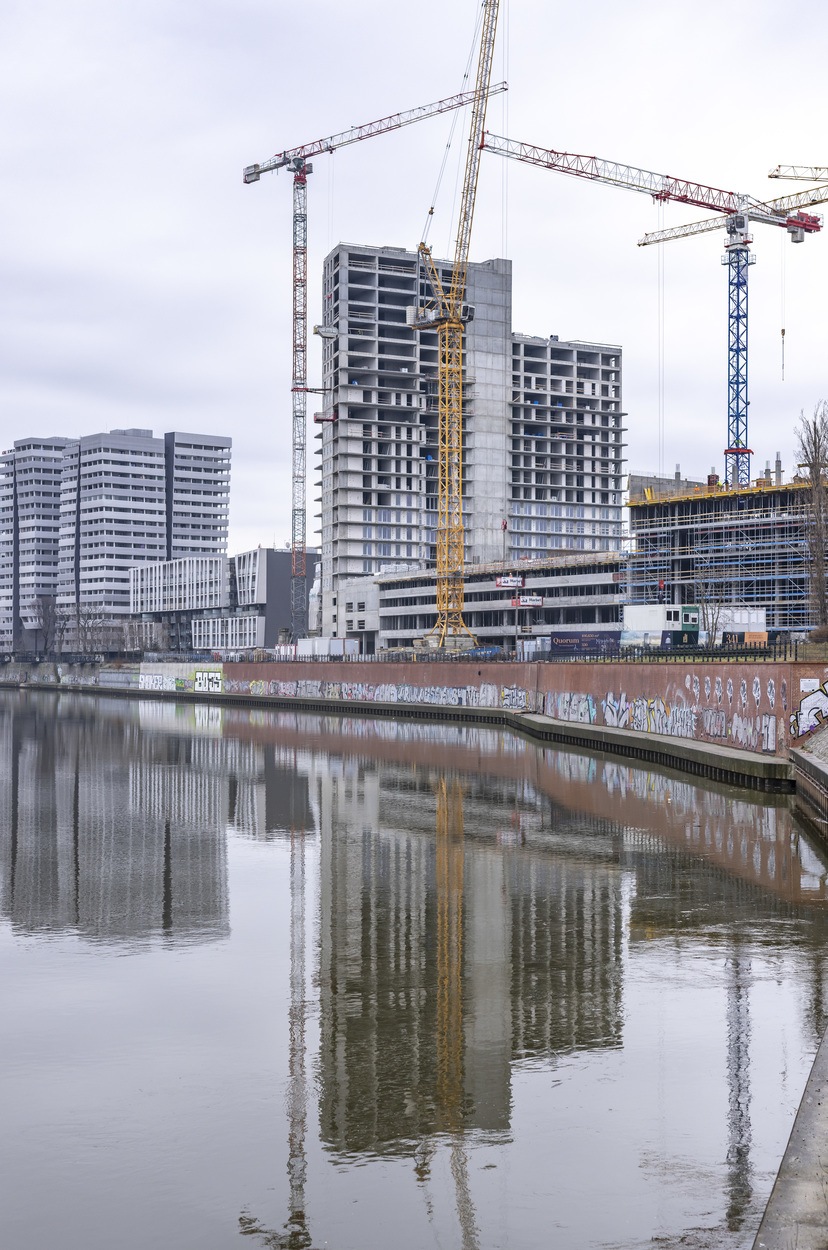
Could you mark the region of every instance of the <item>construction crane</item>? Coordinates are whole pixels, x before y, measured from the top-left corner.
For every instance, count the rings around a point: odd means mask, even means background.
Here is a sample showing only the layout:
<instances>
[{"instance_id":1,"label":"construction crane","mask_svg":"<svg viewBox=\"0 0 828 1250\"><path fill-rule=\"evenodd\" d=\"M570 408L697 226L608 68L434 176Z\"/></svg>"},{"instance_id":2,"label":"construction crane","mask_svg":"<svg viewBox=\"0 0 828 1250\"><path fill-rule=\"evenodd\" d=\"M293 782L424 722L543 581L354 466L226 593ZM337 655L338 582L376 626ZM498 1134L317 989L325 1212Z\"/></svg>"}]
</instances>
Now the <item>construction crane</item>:
<instances>
[{"instance_id":1,"label":"construction crane","mask_svg":"<svg viewBox=\"0 0 828 1250\"><path fill-rule=\"evenodd\" d=\"M422 642L434 648L463 648L473 646L476 641L464 622L464 535L462 490L463 468L463 351L464 323L471 314L464 300L472 228L498 14L499 0L485 0L475 89L451 282L446 292L428 246L421 241L419 249L434 296L422 306L410 309L409 325L438 331L438 511L436 541L437 621L431 633Z\"/></svg>"},{"instance_id":2,"label":"construction crane","mask_svg":"<svg viewBox=\"0 0 828 1250\"><path fill-rule=\"evenodd\" d=\"M770 171L768 176L773 179L786 179L818 182L823 181L828 181L828 167L823 167L788 165L779 165Z\"/></svg>"},{"instance_id":3,"label":"construction crane","mask_svg":"<svg viewBox=\"0 0 828 1250\"><path fill-rule=\"evenodd\" d=\"M312 171L310 158L414 123L436 115L462 108L476 101L478 91L467 91L408 111L395 114L277 154L262 163L246 167L242 175L245 185L259 181L261 174L285 168L293 174L292 253L292 362L291 383L292 405L291 619L293 641L307 634L306 551L306 435L307 395L310 389L307 384L307 177ZM508 89L504 82L490 88L486 90L495 94Z\"/></svg>"},{"instance_id":4,"label":"construction crane","mask_svg":"<svg viewBox=\"0 0 828 1250\"><path fill-rule=\"evenodd\" d=\"M658 202L672 201L698 206L719 214L715 219L655 232L639 240L642 246L724 227L728 233L724 262L728 267L728 431L725 452L725 482L736 487L750 484L750 450L748 444L748 402L747 278L749 265L754 260L748 247L753 240L749 232L750 221L779 226L789 231L793 242L802 242L805 235L821 230L822 218L801 211L805 208L828 200L828 188L820 188L765 203L749 196L590 156L550 150L486 134L482 141L483 148L542 168L651 195Z\"/></svg>"}]
</instances>

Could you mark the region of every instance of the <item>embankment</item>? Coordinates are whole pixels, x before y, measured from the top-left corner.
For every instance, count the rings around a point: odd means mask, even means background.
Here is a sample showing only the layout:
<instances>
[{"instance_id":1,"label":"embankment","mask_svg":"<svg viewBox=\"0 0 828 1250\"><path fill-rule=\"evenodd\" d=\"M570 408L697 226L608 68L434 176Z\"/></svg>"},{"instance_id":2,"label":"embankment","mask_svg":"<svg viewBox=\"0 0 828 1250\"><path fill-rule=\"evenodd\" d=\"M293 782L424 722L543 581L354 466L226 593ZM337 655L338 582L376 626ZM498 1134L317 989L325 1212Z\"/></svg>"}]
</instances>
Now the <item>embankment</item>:
<instances>
[{"instance_id":1,"label":"embankment","mask_svg":"<svg viewBox=\"0 0 828 1250\"><path fill-rule=\"evenodd\" d=\"M176 663L147 660L139 664L63 665L6 665L0 672L3 685L280 706L320 707L378 715L501 721L541 738L621 754L760 789L789 789L789 750L803 746L828 712L828 665L814 661L722 663L553 663L341 661L242 663L185 661Z\"/></svg>"}]
</instances>

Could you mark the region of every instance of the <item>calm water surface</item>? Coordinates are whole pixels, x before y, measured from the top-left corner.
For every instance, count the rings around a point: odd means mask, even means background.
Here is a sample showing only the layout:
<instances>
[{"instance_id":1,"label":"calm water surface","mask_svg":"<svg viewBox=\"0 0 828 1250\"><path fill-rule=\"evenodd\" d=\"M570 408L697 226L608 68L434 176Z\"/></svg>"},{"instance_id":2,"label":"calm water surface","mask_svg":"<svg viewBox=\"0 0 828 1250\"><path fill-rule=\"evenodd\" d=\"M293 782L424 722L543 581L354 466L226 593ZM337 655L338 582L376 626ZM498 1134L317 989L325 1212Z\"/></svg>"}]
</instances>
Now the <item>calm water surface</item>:
<instances>
[{"instance_id":1,"label":"calm water surface","mask_svg":"<svg viewBox=\"0 0 828 1250\"><path fill-rule=\"evenodd\" d=\"M535 746L496 730L48 695L0 695L0 1106L2 1110L0 1245L6 1250L172 1250L506 1248L750 1247L826 1020L826 856L800 830L784 802L766 803L623 764Z\"/></svg>"}]
</instances>

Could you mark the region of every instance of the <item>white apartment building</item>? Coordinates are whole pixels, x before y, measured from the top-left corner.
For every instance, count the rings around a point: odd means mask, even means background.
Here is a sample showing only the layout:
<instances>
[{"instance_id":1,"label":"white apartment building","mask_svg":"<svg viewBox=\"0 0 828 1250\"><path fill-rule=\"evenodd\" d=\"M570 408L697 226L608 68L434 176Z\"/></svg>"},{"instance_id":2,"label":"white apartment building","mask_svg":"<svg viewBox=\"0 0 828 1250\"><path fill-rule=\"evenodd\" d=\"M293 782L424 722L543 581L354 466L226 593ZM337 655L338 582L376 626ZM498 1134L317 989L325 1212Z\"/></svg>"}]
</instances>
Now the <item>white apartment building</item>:
<instances>
[{"instance_id":1,"label":"white apartment building","mask_svg":"<svg viewBox=\"0 0 828 1250\"><path fill-rule=\"evenodd\" d=\"M231 439L172 432L164 436L165 446L167 526L167 559L200 554L211 555L218 551L225 551L227 542Z\"/></svg>"},{"instance_id":2,"label":"white apartment building","mask_svg":"<svg viewBox=\"0 0 828 1250\"><path fill-rule=\"evenodd\" d=\"M464 342L464 513L467 564L546 556L555 551L618 551L621 539L623 442L620 347L515 334L512 329L511 262L498 259L469 265L465 300L473 309ZM387 564L403 562L418 570L433 568L436 554L438 332L416 330L407 325L408 312L430 296L416 253L396 248L341 244L326 257L324 275L323 377L329 400L320 424L323 634L334 636L338 631L337 586L343 578L376 573ZM435 264L447 284L450 262Z\"/></svg>"},{"instance_id":3,"label":"white apartment building","mask_svg":"<svg viewBox=\"0 0 828 1250\"><path fill-rule=\"evenodd\" d=\"M62 489L58 589L58 607L69 613L78 606L115 621L129 613L129 571L132 564L163 560L175 554L214 554L226 552L229 499L230 439L209 436L172 433L157 439L146 429L125 429L83 437L65 449Z\"/></svg>"},{"instance_id":4,"label":"white apartment building","mask_svg":"<svg viewBox=\"0 0 828 1250\"><path fill-rule=\"evenodd\" d=\"M133 566L129 572L129 615L136 626L152 623L163 627L167 647L172 650L242 650L276 646L281 631L290 629L291 605L290 593L292 560L291 551L259 547L233 556L194 556ZM313 549L307 553L311 568L317 554Z\"/></svg>"},{"instance_id":5,"label":"white apartment building","mask_svg":"<svg viewBox=\"0 0 828 1250\"><path fill-rule=\"evenodd\" d=\"M230 439L174 432L157 438L147 429L125 429L78 438L32 438L19 441L0 458L0 646L19 651L50 647L43 612L75 624L74 635L69 625L63 639L66 648L92 646L89 628L94 621L96 649L121 643L113 629L129 613L129 571L132 564L163 561L173 554L217 554L226 551L229 502Z\"/></svg>"},{"instance_id":6,"label":"white apartment building","mask_svg":"<svg viewBox=\"0 0 828 1250\"><path fill-rule=\"evenodd\" d=\"M0 455L0 646L11 650L21 645L24 636L34 638L44 624L43 615L56 596L62 470L64 451L70 440L57 437L18 440L13 449Z\"/></svg>"},{"instance_id":7,"label":"white apartment building","mask_svg":"<svg viewBox=\"0 0 828 1250\"><path fill-rule=\"evenodd\" d=\"M230 598L228 557L223 555L185 557L167 561L134 565L129 569L130 595L130 615L151 616L198 611L220 610L229 606Z\"/></svg>"},{"instance_id":8,"label":"white apartment building","mask_svg":"<svg viewBox=\"0 0 828 1250\"><path fill-rule=\"evenodd\" d=\"M78 608L106 619L129 612L129 567L136 561L163 561L167 552L165 439L153 437L151 430L131 429L84 436L65 448L62 478L57 604L68 615Z\"/></svg>"}]
</instances>

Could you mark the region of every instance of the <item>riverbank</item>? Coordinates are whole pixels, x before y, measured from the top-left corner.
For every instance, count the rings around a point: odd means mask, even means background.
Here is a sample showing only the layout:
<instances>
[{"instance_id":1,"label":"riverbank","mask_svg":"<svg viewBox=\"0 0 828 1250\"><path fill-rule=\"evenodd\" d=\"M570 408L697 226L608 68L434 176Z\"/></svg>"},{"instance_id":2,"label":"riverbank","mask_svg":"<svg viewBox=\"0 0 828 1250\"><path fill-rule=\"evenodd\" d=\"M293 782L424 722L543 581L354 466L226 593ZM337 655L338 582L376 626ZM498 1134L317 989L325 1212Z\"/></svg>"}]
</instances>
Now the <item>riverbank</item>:
<instances>
[{"instance_id":1,"label":"riverbank","mask_svg":"<svg viewBox=\"0 0 828 1250\"><path fill-rule=\"evenodd\" d=\"M821 697L828 709L828 671L824 666L791 662L756 665L756 674L728 664L581 664L357 661L250 663L144 661L93 665L6 665L0 672L0 683L5 686L251 706L289 707L383 717L501 724L538 740L636 760L756 791L787 792L793 790L788 748L807 737Z\"/></svg>"},{"instance_id":2,"label":"riverbank","mask_svg":"<svg viewBox=\"0 0 828 1250\"><path fill-rule=\"evenodd\" d=\"M752 1250L822 1250L828 1243L828 1034L820 1044L800 1105L783 1159Z\"/></svg>"}]
</instances>

